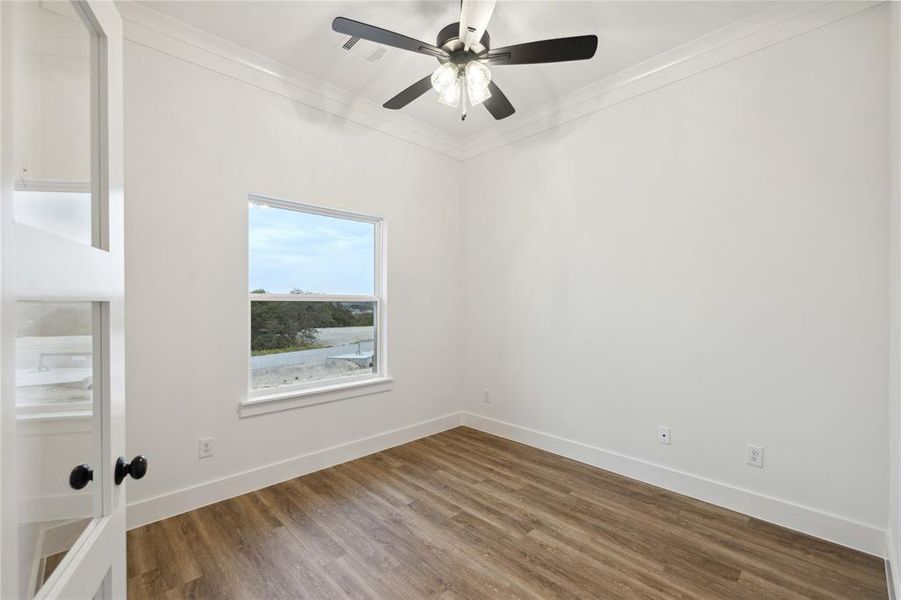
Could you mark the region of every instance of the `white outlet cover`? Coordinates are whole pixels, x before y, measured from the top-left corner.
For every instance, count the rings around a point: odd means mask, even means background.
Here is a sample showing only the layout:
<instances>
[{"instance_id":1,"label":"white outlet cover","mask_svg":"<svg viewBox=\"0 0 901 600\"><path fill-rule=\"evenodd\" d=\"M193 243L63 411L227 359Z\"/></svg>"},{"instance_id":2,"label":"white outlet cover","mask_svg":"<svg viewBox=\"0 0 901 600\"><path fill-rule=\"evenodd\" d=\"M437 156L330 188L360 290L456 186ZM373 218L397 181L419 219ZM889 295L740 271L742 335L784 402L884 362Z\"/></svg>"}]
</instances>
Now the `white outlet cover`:
<instances>
[{"instance_id":1,"label":"white outlet cover","mask_svg":"<svg viewBox=\"0 0 901 600\"><path fill-rule=\"evenodd\" d=\"M199 438L198 453L199 458L203 458L208 457L213 455L214 451L213 439L211 436L206 438Z\"/></svg>"},{"instance_id":2,"label":"white outlet cover","mask_svg":"<svg viewBox=\"0 0 901 600\"><path fill-rule=\"evenodd\" d=\"M746 460L747 464L759 468L763 468L764 464L764 447L748 443L746 453Z\"/></svg>"},{"instance_id":3,"label":"white outlet cover","mask_svg":"<svg viewBox=\"0 0 901 600\"><path fill-rule=\"evenodd\" d=\"M662 444L669 445L671 444L671 438L670 431L669 427L663 426L658 426L657 431L658 442Z\"/></svg>"}]
</instances>

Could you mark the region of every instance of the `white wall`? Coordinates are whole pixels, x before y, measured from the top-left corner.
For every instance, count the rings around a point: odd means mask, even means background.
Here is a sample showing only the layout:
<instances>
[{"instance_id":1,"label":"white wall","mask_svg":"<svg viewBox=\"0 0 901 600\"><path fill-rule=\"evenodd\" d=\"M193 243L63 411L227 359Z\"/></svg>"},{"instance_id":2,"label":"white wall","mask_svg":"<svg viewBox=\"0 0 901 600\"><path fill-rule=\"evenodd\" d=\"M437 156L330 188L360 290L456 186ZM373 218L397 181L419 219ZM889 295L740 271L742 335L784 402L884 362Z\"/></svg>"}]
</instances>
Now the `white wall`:
<instances>
[{"instance_id":1,"label":"white wall","mask_svg":"<svg viewBox=\"0 0 901 600\"><path fill-rule=\"evenodd\" d=\"M131 454L145 453L151 462L148 478L128 484L130 525L243 491L268 479L242 476L209 492L197 491L149 504L146 500L459 411L459 339L460 235L459 209L451 185L434 185L437 174L457 171L455 161L130 41L125 46L126 166L128 448ZM246 392L248 334L247 275L247 196L249 192L384 216L388 227L389 361L395 384L390 392L261 416L240 419L236 408ZM215 437L215 456L198 460L198 437ZM288 479L294 466L272 472Z\"/></svg>"},{"instance_id":2,"label":"white wall","mask_svg":"<svg viewBox=\"0 0 901 600\"><path fill-rule=\"evenodd\" d=\"M888 266L887 6L880 6L529 138L465 163L464 265L466 410L513 426L535 430L709 480L883 531L887 523ZM765 469L744 465L746 443L765 446ZM672 427L672 446L657 444L656 425ZM491 389L491 403L483 403L482 389Z\"/></svg>"}]
</instances>

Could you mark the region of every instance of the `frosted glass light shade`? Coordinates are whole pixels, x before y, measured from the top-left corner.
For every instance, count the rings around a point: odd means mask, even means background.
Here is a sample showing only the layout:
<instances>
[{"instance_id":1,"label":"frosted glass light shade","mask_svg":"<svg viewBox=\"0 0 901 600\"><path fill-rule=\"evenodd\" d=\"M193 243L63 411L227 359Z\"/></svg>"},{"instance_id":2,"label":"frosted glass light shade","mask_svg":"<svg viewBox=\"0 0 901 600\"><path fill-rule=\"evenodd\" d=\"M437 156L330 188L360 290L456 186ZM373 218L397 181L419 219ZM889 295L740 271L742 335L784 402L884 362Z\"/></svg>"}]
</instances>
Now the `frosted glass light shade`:
<instances>
[{"instance_id":1,"label":"frosted glass light shade","mask_svg":"<svg viewBox=\"0 0 901 600\"><path fill-rule=\"evenodd\" d=\"M474 85L468 77L466 78L467 84L467 93L471 104L475 106L481 103L491 97L491 93L487 84L481 87Z\"/></svg>"},{"instance_id":2,"label":"frosted glass light shade","mask_svg":"<svg viewBox=\"0 0 901 600\"><path fill-rule=\"evenodd\" d=\"M475 106L492 96L489 87L491 76L489 69L482 63L475 61L470 61L465 68L465 77L467 89L467 94L472 105Z\"/></svg>"},{"instance_id":3,"label":"frosted glass light shade","mask_svg":"<svg viewBox=\"0 0 901 600\"><path fill-rule=\"evenodd\" d=\"M439 92L439 102L448 106L456 108L460 106L460 104L462 93L462 84L459 78L455 78L452 83Z\"/></svg>"},{"instance_id":4,"label":"frosted glass light shade","mask_svg":"<svg viewBox=\"0 0 901 600\"><path fill-rule=\"evenodd\" d=\"M459 71L458 67L452 63L448 62L439 66L433 73L431 77L431 83L434 89L441 94L456 83L458 79Z\"/></svg>"},{"instance_id":5,"label":"frosted glass light shade","mask_svg":"<svg viewBox=\"0 0 901 600\"><path fill-rule=\"evenodd\" d=\"M475 60L468 62L465 68L465 75L469 84L479 87L487 87L491 79L491 73L487 66Z\"/></svg>"}]
</instances>

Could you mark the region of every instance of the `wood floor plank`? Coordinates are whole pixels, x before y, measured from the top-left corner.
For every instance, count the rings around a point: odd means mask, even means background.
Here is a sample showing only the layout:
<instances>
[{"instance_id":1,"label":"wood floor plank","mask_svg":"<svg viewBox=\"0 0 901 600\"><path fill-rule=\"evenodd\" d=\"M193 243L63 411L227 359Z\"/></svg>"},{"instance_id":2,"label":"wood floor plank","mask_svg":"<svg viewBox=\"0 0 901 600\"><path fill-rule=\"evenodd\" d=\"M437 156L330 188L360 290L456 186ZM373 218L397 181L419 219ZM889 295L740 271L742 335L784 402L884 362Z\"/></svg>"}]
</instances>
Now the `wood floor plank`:
<instances>
[{"instance_id":1,"label":"wood floor plank","mask_svg":"<svg viewBox=\"0 0 901 600\"><path fill-rule=\"evenodd\" d=\"M128 589L130 598L217 598L241 600L270 598L361 599L595 598L661 600L676 598L864 600L887 597L884 567L880 559L504 439L461 427L128 532Z\"/></svg>"}]
</instances>

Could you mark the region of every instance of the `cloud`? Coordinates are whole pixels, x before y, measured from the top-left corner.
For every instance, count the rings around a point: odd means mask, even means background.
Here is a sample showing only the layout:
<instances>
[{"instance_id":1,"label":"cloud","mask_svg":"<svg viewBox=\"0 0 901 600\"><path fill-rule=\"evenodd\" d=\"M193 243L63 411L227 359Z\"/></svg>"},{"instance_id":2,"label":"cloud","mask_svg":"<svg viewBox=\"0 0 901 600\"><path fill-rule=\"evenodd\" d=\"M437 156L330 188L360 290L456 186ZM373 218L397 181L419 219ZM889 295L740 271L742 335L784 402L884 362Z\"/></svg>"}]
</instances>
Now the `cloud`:
<instances>
[{"instance_id":1,"label":"cloud","mask_svg":"<svg viewBox=\"0 0 901 600\"><path fill-rule=\"evenodd\" d=\"M372 224L276 208L251 205L249 241L250 257L250 289L262 288L272 292L287 292L294 288L320 293L372 294L374 278L374 228Z\"/></svg>"}]
</instances>

